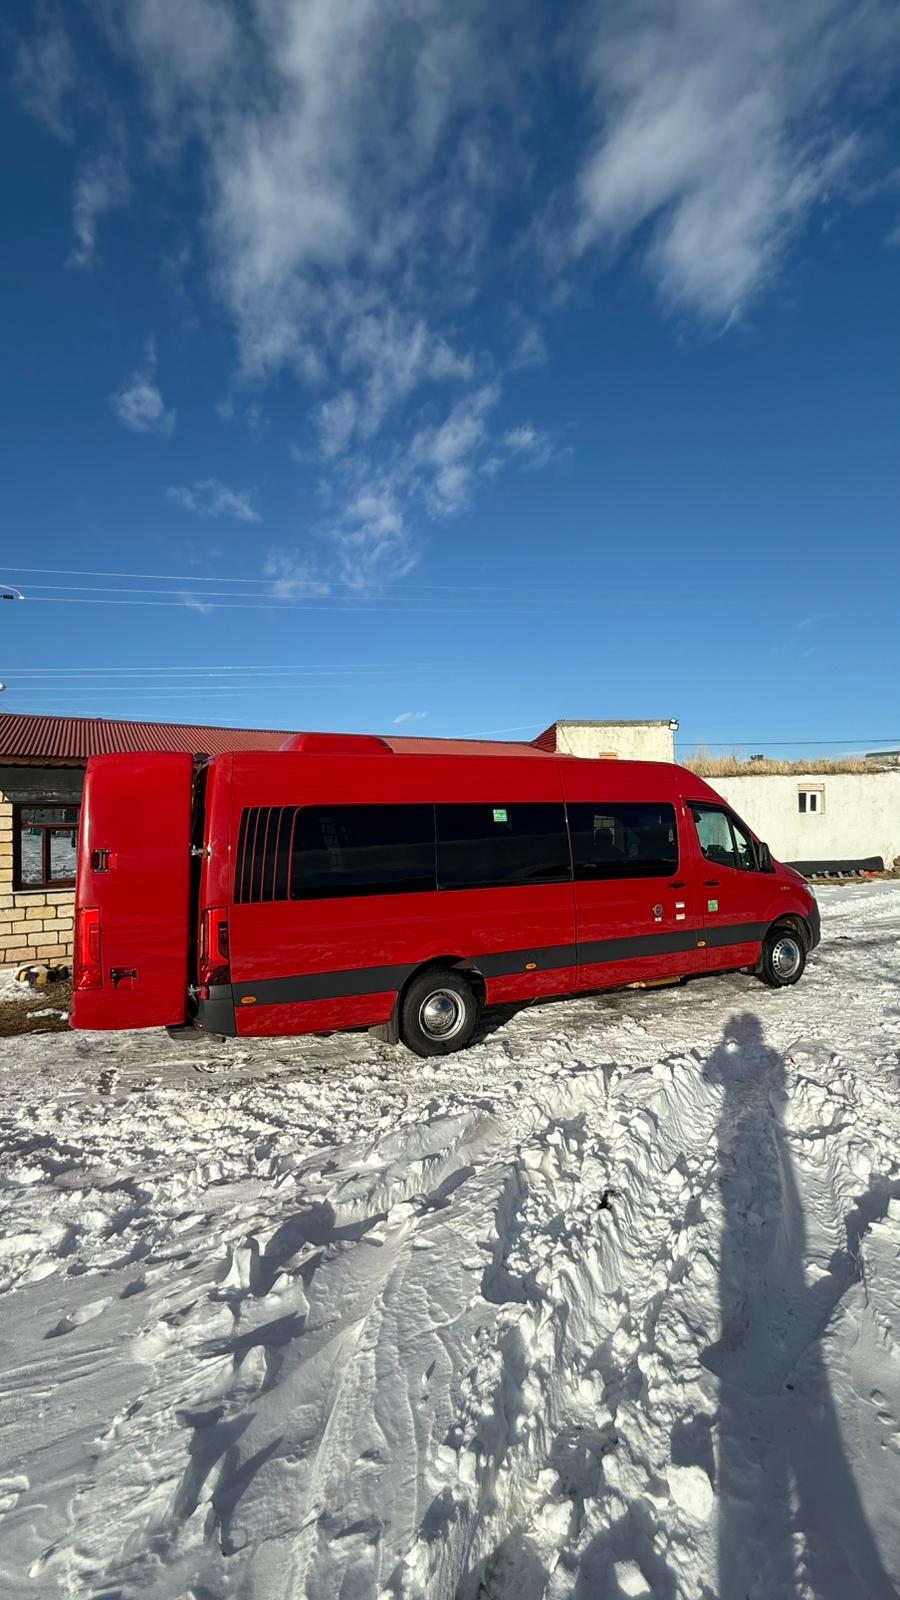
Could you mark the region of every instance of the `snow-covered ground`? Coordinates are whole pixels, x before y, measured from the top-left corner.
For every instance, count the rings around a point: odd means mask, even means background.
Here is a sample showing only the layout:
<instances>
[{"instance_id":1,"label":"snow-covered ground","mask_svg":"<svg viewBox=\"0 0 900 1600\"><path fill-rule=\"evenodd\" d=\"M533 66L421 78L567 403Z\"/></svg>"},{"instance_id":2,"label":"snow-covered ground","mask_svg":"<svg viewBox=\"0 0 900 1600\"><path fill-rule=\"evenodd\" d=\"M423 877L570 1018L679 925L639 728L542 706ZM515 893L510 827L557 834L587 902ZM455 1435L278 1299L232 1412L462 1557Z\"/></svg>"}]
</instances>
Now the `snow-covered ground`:
<instances>
[{"instance_id":1,"label":"snow-covered ground","mask_svg":"<svg viewBox=\"0 0 900 1600\"><path fill-rule=\"evenodd\" d=\"M483 1042L459 1056L428 1064L363 1036L183 1047L155 1033L0 1040L3 1235L0 1252L0 1595L164 1600L579 1599L651 1595L667 1600L876 1600L897 1594L900 1566L900 884L823 890L824 939L798 989L772 993L744 975L536 1007L492 1021Z\"/></svg>"}]
</instances>

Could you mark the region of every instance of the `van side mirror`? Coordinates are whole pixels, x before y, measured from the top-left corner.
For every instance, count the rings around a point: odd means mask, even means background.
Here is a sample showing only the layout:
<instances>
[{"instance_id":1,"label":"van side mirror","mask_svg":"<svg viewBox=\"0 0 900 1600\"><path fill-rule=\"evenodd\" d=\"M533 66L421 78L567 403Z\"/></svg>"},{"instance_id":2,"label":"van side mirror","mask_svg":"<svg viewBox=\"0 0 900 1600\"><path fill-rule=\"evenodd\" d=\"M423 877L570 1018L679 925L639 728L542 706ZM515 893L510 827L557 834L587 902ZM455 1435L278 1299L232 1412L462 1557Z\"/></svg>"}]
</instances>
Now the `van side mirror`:
<instances>
[{"instance_id":1,"label":"van side mirror","mask_svg":"<svg viewBox=\"0 0 900 1600\"><path fill-rule=\"evenodd\" d=\"M757 846L757 852L760 871L769 873L774 872L774 867L770 850L767 844L763 842L759 842Z\"/></svg>"}]
</instances>

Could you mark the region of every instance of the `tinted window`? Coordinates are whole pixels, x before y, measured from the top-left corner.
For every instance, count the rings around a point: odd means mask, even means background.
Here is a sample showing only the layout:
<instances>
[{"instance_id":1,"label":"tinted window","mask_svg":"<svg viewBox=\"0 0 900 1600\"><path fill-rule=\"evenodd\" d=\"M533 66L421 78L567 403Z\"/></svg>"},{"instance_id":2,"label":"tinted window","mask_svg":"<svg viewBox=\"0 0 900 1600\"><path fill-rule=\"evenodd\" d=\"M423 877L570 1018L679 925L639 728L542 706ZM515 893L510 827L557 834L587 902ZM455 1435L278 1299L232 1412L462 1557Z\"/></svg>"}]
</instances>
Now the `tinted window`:
<instances>
[{"instance_id":1,"label":"tinted window","mask_svg":"<svg viewBox=\"0 0 900 1600\"><path fill-rule=\"evenodd\" d=\"M308 806L297 810L294 823L290 885L291 898L323 898L435 890L434 839L434 809L431 805Z\"/></svg>"},{"instance_id":2,"label":"tinted window","mask_svg":"<svg viewBox=\"0 0 900 1600\"><path fill-rule=\"evenodd\" d=\"M290 846L297 809L293 806L279 807L251 807L243 811L239 835L235 883L235 903L269 900L283 900L288 898Z\"/></svg>"},{"instance_id":3,"label":"tinted window","mask_svg":"<svg viewBox=\"0 0 900 1600\"><path fill-rule=\"evenodd\" d=\"M501 887L569 881L571 873L563 806L559 804L495 804L437 805L437 885L443 889Z\"/></svg>"},{"instance_id":4,"label":"tinted window","mask_svg":"<svg viewBox=\"0 0 900 1600\"><path fill-rule=\"evenodd\" d=\"M569 803L568 810L575 878L584 880L673 875L678 869L678 846L676 816L673 805L649 803L611 803L599 801L594 803Z\"/></svg>"},{"instance_id":5,"label":"tinted window","mask_svg":"<svg viewBox=\"0 0 900 1600\"><path fill-rule=\"evenodd\" d=\"M725 812L714 808L692 806L691 810L703 855L712 864L746 870L756 870L756 857L752 840L746 830Z\"/></svg>"}]
</instances>

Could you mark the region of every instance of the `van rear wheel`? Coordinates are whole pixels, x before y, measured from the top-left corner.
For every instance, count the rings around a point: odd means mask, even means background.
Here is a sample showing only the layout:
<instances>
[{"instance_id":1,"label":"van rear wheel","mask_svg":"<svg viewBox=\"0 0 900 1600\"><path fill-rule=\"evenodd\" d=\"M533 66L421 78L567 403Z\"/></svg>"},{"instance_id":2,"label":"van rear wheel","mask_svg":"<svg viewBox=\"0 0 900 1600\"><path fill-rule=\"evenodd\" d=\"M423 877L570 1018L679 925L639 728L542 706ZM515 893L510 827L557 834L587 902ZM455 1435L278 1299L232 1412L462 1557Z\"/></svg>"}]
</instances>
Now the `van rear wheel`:
<instances>
[{"instance_id":1,"label":"van rear wheel","mask_svg":"<svg viewBox=\"0 0 900 1600\"><path fill-rule=\"evenodd\" d=\"M795 984L803 974L806 961L806 945L801 935L792 926L781 924L770 929L764 941L758 974L767 985L774 987L783 987Z\"/></svg>"},{"instance_id":2,"label":"van rear wheel","mask_svg":"<svg viewBox=\"0 0 900 1600\"><path fill-rule=\"evenodd\" d=\"M463 974L452 969L429 969L412 980L403 998L400 1021L400 1036L410 1050L422 1057L446 1055L464 1048L470 1041L478 1019L480 1007L472 988Z\"/></svg>"}]
</instances>

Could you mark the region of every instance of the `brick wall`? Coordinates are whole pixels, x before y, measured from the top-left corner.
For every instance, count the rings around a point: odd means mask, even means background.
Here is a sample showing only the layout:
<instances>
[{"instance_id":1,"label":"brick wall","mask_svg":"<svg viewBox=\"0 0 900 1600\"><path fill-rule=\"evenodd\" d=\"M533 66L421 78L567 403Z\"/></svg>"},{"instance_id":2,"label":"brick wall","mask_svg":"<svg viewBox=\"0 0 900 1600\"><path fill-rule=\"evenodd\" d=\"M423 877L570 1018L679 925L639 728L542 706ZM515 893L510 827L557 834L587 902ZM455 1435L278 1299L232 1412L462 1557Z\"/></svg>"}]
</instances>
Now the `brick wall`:
<instances>
[{"instance_id":1,"label":"brick wall","mask_svg":"<svg viewBox=\"0 0 900 1600\"><path fill-rule=\"evenodd\" d=\"M74 890L13 890L13 808L4 796L0 794L0 966L36 959L70 961L73 947Z\"/></svg>"}]
</instances>

